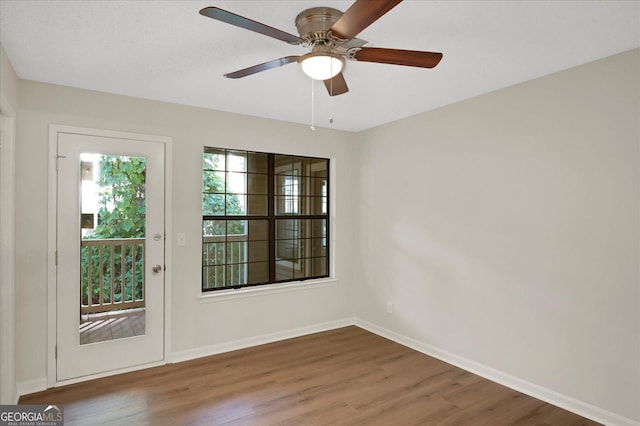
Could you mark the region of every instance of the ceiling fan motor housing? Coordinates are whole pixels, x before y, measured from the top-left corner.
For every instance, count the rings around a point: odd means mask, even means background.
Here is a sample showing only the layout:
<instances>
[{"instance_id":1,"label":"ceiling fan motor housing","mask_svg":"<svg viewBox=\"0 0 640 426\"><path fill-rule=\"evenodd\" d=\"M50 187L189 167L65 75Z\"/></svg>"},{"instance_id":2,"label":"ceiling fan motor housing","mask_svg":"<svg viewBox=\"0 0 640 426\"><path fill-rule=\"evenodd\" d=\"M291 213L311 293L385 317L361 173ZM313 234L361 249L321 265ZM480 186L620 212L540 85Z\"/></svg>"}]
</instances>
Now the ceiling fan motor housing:
<instances>
[{"instance_id":1,"label":"ceiling fan motor housing","mask_svg":"<svg viewBox=\"0 0 640 426\"><path fill-rule=\"evenodd\" d=\"M315 7L302 11L296 18L295 23L301 38L304 44L309 46L324 45L332 43L331 37L326 34L332 26L344 13L334 8L324 7Z\"/></svg>"}]
</instances>

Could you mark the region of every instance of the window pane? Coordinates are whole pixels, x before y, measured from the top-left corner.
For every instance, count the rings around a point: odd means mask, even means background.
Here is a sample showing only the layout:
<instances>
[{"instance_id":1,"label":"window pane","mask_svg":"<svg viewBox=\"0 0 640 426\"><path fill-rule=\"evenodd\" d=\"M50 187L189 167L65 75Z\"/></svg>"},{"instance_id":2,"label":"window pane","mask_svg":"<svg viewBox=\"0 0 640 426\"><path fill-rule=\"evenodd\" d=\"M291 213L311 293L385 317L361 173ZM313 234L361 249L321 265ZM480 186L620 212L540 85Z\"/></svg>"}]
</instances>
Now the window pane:
<instances>
[{"instance_id":1,"label":"window pane","mask_svg":"<svg viewBox=\"0 0 640 426\"><path fill-rule=\"evenodd\" d=\"M242 263L246 261L247 253L247 243L246 239L242 240L235 240L227 241L226 246L226 264L238 263Z\"/></svg>"},{"instance_id":2,"label":"window pane","mask_svg":"<svg viewBox=\"0 0 640 426\"><path fill-rule=\"evenodd\" d=\"M300 186L300 178L297 170L296 170L285 173L276 175L275 178L275 195L299 195L301 187Z\"/></svg>"},{"instance_id":3,"label":"window pane","mask_svg":"<svg viewBox=\"0 0 640 426\"><path fill-rule=\"evenodd\" d=\"M321 215L326 214L326 205L327 207L326 197L309 197L308 200L309 204L308 209L309 214L316 215Z\"/></svg>"},{"instance_id":4,"label":"window pane","mask_svg":"<svg viewBox=\"0 0 640 426\"><path fill-rule=\"evenodd\" d=\"M289 204L292 200L288 198L281 196L276 196L275 198L274 196L275 202L275 213L278 215L282 215L287 214L286 211L292 209L291 204L287 205L288 202ZM287 213L290 214L292 213Z\"/></svg>"},{"instance_id":5,"label":"window pane","mask_svg":"<svg viewBox=\"0 0 640 426\"><path fill-rule=\"evenodd\" d=\"M248 220L248 231L249 237L251 241L264 241L268 240L268 220Z\"/></svg>"},{"instance_id":6,"label":"window pane","mask_svg":"<svg viewBox=\"0 0 640 426\"><path fill-rule=\"evenodd\" d=\"M203 157L203 170L217 170L224 171L226 162L225 161L225 150L216 149L210 148L206 148Z\"/></svg>"},{"instance_id":7,"label":"window pane","mask_svg":"<svg viewBox=\"0 0 640 426\"><path fill-rule=\"evenodd\" d=\"M227 232L228 236L229 235L247 234L246 233L247 222L243 220L226 220ZM231 238L236 238L235 236Z\"/></svg>"},{"instance_id":8,"label":"window pane","mask_svg":"<svg viewBox=\"0 0 640 426\"><path fill-rule=\"evenodd\" d=\"M245 264L227 264L225 271L225 287L232 287L240 285L247 283L245 271Z\"/></svg>"},{"instance_id":9,"label":"window pane","mask_svg":"<svg viewBox=\"0 0 640 426\"><path fill-rule=\"evenodd\" d=\"M322 196L326 195L326 186L327 178L321 177L316 177L314 178L310 178L310 182L311 190L309 195L314 196Z\"/></svg>"},{"instance_id":10,"label":"window pane","mask_svg":"<svg viewBox=\"0 0 640 426\"><path fill-rule=\"evenodd\" d=\"M298 210L299 214L304 215L322 215L326 214L327 202L325 197L300 197L297 202L298 204Z\"/></svg>"},{"instance_id":11,"label":"window pane","mask_svg":"<svg viewBox=\"0 0 640 426\"><path fill-rule=\"evenodd\" d=\"M310 263L309 259L302 259L296 263L296 268L293 269L294 274L294 278L304 278L312 275L310 274L311 270Z\"/></svg>"},{"instance_id":12,"label":"window pane","mask_svg":"<svg viewBox=\"0 0 640 426\"><path fill-rule=\"evenodd\" d=\"M240 151L228 151L227 156L227 170L230 171L242 172L246 172L246 152Z\"/></svg>"},{"instance_id":13,"label":"window pane","mask_svg":"<svg viewBox=\"0 0 640 426\"><path fill-rule=\"evenodd\" d=\"M279 263L279 274L284 275L292 273L294 278L303 278L317 276L327 276L326 259L327 254L326 239L326 219L278 219L276 223L276 259Z\"/></svg>"},{"instance_id":14,"label":"window pane","mask_svg":"<svg viewBox=\"0 0 640 426\"><path fill-rule=\"evenodd\" d=\"M203 268L203 289L225 288L225 266L208 266Z\"/></svg>"},{"instance_id":15,"label":"window pane","mask_svg":"<svg viewBox=\"0 0 640 426\"><path fill-rule=\"evenodd\" d=\"M275 270L276 268L276 280L281 281L290 280L294 278L293 271L293 266L292 262L286 261L276 261Z\"/></svg>"},{"instance_id":16,"label":"window pane","mask_svg":"<svg viewBox=\"0 0 640 426\"><path fill-rule=\"evenodd\" d=\"M260 262L258 263L251 263L247 264L248 273L247 284L265 283L269 281L269 270L267 262Z\"/></svg>"},{"instance_id":17,"label":"window pane","mask_svg":"<svg viewBox=\"0 0 640 426\"><path fill-rule=\"evenodd\" d=\"M309 184L308 186L309 181L309 177L303 177L298 175L297 169L293 175L293 181L297 187L297 193L300 197L301 196L307 195L310 191Z\"/></svg>"},{"instance_id":18,"label":"window pane","mask_svg":"<svg viewBox=\"0 0 640 426\"><path fill-rule=\"evenodd\" d=\"M247 190L248 194L268 194L268 175L264 174L255 174L251 173L247 175L247 183L248 181Z\"/></svg>"},{"instance_id":19,"label":"window pane","mask_svg":"<svg viewBox=\"0 0 640 426\"><path fill-rule=\"evenodd\" d=\"M312 176L318 177L322 177L327 178L328 176L328 160L324 159L312 159L310 167L311 167Z\"/></svg>"},{"instance_id":20,"label":"window pane","mask_svg":"<svg viewBox=\"0 0 640 426\"><path fill-rule=\"evenodd\" d=\"M302 213L300 203L301 179L298 174L298 170L293 170L286 173L275 177L275 190L276 214L297 214Z\"/></svg>"},{"instance_id":21,"label":"window pane","mask_svg":"<svg viewBox=\"0 0 640 426\"><path fill-rule=\"evenodd\" d=\"M326 249L324 245L324 239L322 238L315 238L309 240L310 246L311 249L309 253L311 257L317 257L326 255Z\"/></svg>"},{"instance_id":22,"label":"window pane","mask_svg":"<svg viewBox=\"0 0 640 426\"><path fill-rule=\"evenodd\" d=\"M203 266L212 266L221 264L225 263L225 257L224 242L216 242L214 239L210 238L203 241Z\"/></svg>"},{"instance_id":23,"label":"window pane","mask_svg":"<svg viewBox=\"0 0 640 426\"><path fill-rule=\"evenodd\" d=\"M313 259L313 264L312 275L315 276L329 276L329 273L327 265L327 257L325 256L323 257Z\"/></svg>"},{"instance_id":24,"label":"window pane","mask_svg":"<svg viewBox=\"0 0 640 426\"><path fill-rule=\"evenodd\" d=\"M309 197L300 197L299 200L299 214L304 215L311 214L310 209L310 202L311 198Z\"/></svg>"},{"instance_id":25,"label":"window pane","mask_svg":"<svg viewBox=\"0 0 640 426\"><path fill-rule=\"evenodd\" d=\"M291 239L279 239L276 244L276 257L277 259L294 261L298 259L298 241Z\"/></svg>"},{"instance_id":26,"label":"window pane","mask_svg":"<svg viewBox=\"0 0 640 426\"><path fill-rule=\"evenodd\" d=\"M312 160L311 158L301 157L295 157L294 165L294 169L295 169L299 170L299 174L302 176L310 176L311 170L311 169L310 165Z\"/></svg>"},{"instance_id":27,"label":"window pane","mask_svg":"<svg viewBox=\"0 0 640 426\"><path fill-rule=\"evenodd\" d=\"M300 219L283 219L276 221L276 258L279 259L294 260L299 258L299 243Z\"/></svg>"},{"instance_id":28,"label":"window pane","mask_svg":"<svg viewBox=\"0 0 640 426\"><path fill-rule=\"evenodd\" d=\"M268 261L268 241L249 241L248 246L247 261L252 262L264 262Z\"/></svg>"},{"instance_id":29,"label":"window pane","mask_svg":"<svg viewBox=\"0 0 640 426\"><path fill-rule=\"evenodd\" d=\"M247 171L253 173L257 173L268 174L268 154L260 153L248 153L248 166Z\"/></svg>"},{"instance_id":30,"label":"window pane","mask_svg":"<svg viewBox=\"0 0 640 426\"><path fill-rule=\"evenodd\" d=\"M203 215L207 216L220 215L225 215L225 194L203 194Z\"/></svg>"},{"instance_id":31,"label":"window pane","mask_svg":"<svg viewBox=\"0 0 640 426\"><path fill-rule=\"evenodd\" d=\"M203 173L203 192L208 193L225 193L225 176L224 172L218 171L209 171L205 170Z\"/></svg>"},{"instance_id":32,"label":"window pane","mask_svg":"<svg viewBox=\"0 0 640 426\"><path fill-rule=\"evenodd\" d=\"M326 227L327 219L315 219L310 221L311 225L310 230L308 237L313 238L326 238Z\"/></svg>"},{"instance_id":33,"label":"window pane","mask_svg":"<svg viewBox=\"0 0 640 426\"><path fill-rule=\"evenodd\" d=\"M246 215L246 208L245 210L246 202L246 195L232 194L228 194L226 198L226 215L230 216L237 215Z\"/></svg>"},{"instance_id":34,"label":"window pane","mask_svg":"<svg viewBox=\"0 0 640 426\"><path fill-rule=\"evenodd\" d=\"M203 253L202 257L203 273L203 289L228 288L253 282L268 282L268 276L268 234L268 222L264 220L251 221L247 220L203 220ZM264 275L264 266L249 267L249 261L261 264L266 264L267 277L266 281ZM249 241L248 230L252 230L252 235L256 241ZM252 278L248 275L250 271L254 274Z\"/></svg>"},{"instance_id":35,"label":"window pane","mask_svg":"<svg viewBox=\"0 0 640 426\"><path fill-rule=\"evenodd\" d=\"M246 192L246 174L238 172L227 172L226 177L226 190L228 193L245 194Z\"/></svg>"},{"instance_id":36,"label":"window pane","mask_svg":"<svg viewBox=\"0 0 640 426\"><path fill-rule=\"evenodd\" d=\"M203 236L224 236L226 233L226 220L203 220Z\"/></svg>"},{"instance_id":37,"label":"window pane","mask_svg":"<svg viewBox=\"0 0 640 426\"><path fill-rule=\"evenodd\" d=\"M274 166L275 169L274 172L277 176L277 174L287 173L293 170L293 157L285 155L275 155L274 158L275 163Z\"/></svg>"},{"instance_id":38,"label":"window pane","mask_svg":"<svg viewBox=\"0 0 640 426\"><path fill-rule=\"evenodd\" d=\"M247 208L247 215L257 215L266 216L268 212L268 197L265 195L248 195L247 198L248 207Z\"/></svg>"}]
</instances>

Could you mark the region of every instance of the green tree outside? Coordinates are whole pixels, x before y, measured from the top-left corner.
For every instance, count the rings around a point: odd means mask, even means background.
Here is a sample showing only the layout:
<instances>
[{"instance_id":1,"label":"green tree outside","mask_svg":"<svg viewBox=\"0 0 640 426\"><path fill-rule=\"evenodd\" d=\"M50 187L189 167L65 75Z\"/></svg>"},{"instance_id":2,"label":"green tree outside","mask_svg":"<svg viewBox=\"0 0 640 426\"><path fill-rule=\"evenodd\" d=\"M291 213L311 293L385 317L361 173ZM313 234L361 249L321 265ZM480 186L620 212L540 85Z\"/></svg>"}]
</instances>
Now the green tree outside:
<instances>
[{"instance_id":1,"label":"green tree outside","mask_svg":"<svg viewBox=\"0 0 640 426\"><path fill-rule=\"evenodd\" d=\"M145 191L146 159L138 157L101 156L99 163L99 174L96 182L99 188L99 198L98 223L92 234L84 239L120 239L145 237L146 209ZM116 246L113 253L105 248L102 255L102 265L100 265L100 255L98 247L83 247L81 267L82 273L82 302L86 305L88 301L88 283L89 263L91 261L92 283L100 283L100 272L102 272L102 283L92 286L92 303L99 303L99 291L103 290L103 301L114 303L125 301L139 300L143 298L144 257L143 244L125 244L123 253L120 245ZM111 298L111 278L113 274L114 280L113 302ZM125 259L123 269L122 260L123 254Z\"/></svg>"}]
</instances>

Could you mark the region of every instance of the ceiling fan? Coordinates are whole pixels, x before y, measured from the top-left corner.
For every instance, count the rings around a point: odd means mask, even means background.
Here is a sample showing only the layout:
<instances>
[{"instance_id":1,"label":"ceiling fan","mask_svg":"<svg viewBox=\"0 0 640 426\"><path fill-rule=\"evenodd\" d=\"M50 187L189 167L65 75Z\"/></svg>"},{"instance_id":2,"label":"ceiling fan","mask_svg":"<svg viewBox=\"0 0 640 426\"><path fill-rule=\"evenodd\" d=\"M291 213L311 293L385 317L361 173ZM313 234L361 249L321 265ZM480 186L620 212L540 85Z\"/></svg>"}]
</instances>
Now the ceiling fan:
<instances>
[{"instance_id":1,"label":"ceiling fan","mask_svg":"<svg viewBox=\"0 0 640 426\"><path fill-rule=\"evenodd\" d=\"M345 93L349 90L342 72L346 59L364 62L371 62L427 68L433 68L441 61L442 53L395 49L364 47L367 41L356 38L358 34L401 2L403 0L356 0L347 11L343 13L337 9L325 7L315 7L303 11L294 19L300 36L297 36L225 10L215 7L206 7L199 11L201 15L252 31L295 45L300 45L311 48L310 52L301 56L287 56L226 74L225 77L236 79L295 62L300 63L303 70L310 78L323 81L331 97Z\"/></svg>"}]
</instances>

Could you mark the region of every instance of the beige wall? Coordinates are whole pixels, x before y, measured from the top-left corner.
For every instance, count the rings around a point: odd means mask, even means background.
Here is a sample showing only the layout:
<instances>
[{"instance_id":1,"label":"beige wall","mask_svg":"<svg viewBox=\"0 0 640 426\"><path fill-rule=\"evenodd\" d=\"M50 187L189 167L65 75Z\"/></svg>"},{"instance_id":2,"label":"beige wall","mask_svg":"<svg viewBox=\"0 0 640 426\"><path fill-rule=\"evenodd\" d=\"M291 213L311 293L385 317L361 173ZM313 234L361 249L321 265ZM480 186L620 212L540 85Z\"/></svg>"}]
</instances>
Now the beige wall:
<instances>
[{"instance_id":1,"label":"beige wall","mask_svg":"<svg viewBox=\"0 0 640 426\"><path fill-rule=\"evenodd\" d=\"M2 98L2 105L0 105L0 109L4 115L14 115L14 112L17 101L18 79L14 69L6 54L4 47L0 43L0 91Z\"/></svg>"},{"instance_id":2,"label":"beige wall","mask_svg":"<svg viewBox=\"0 0 640 426\"><path fill-rule=\"evenodd\" d=\"M376 128L357 135L361 154L359 199L361 298L355 300L357 317L440 350L639 422L640 418L640 336L639 253L640 229L639 141L640 51L635 50ZM393 315L385 311L387 300L394 303Z\"/></svg>"},{"instance_id":3,"label":"beige wall","mask_svg":"<svg viewBox=\"0 0 640 426\"><path fill-rule=\"evenodd\" d=\"M305 126L26 81L18 86L17 203L17 381L36 382L46 377L47 283L47 147L49 123L171 136L173 141L172 231L187 233L186 247L173 246L172 352L182 353L354 316L398 335L542 388L548 393L623 418L640 420L639 278L638 274L639 236L638 98L639 50L629 52L356 134L320 129L313 133ZM335 164L337 286L214 303L199 303L200 263L200 164L203 145L211 145L331 157ZM393 314L386 313L387 300L394 302Z\"/></svg>"},{"instance_id":4,"label":"beige wall","mask_svg":"<svg viewBox=\"0 0 640 426\"><path fill-rule=\"evenodd\" d=\"M152 101L75 89L21 80L18 113L17 179L18 183L16 232L19 237L16 246L18 279L17 346L20 355L17 364L19 382L34 383L46 376L47 328L47 231L48 132L50 123L173 137L173 168L170 172L173 189L171 230L186 233L186 247L172 245L173 259L170 271L173 283L172 312L172 351L187 356L198 349L343 319L351 315L348 292L353 280L352 269L345 254L354 252L355 242L351 227L354 205L351 200L354 180L351 165L355 159L349 139L352 134L321 129L312 132L305 126ZM334 183L337 211L334 223L336 235L341 235L336 247L336 284L332 286L212 303L200 303L201 261L201 177L202 152L205 145L326 157L332 158L336 173Z\"/></svg>"}]
</instances>

